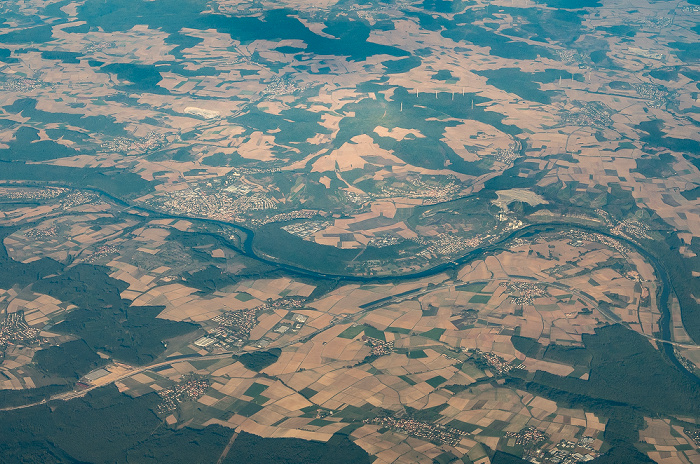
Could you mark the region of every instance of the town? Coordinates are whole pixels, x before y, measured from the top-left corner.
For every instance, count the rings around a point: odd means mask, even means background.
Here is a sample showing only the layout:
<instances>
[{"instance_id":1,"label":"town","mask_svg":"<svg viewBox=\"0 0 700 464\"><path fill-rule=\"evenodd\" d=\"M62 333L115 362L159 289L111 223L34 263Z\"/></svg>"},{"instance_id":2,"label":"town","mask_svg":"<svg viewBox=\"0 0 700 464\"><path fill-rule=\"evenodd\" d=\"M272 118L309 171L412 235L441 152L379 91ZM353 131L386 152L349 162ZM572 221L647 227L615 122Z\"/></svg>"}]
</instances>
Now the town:
<instances>
[{"instance_id":1,"label":"town","mask_svg":"<svg viewBox=\"0 0 700 464\"><path fill-rule=\"evenodd\" d=\"M592 445L595 440L591 437L582 437L576 442L565 440L560 441L556 446L552 447L551 446L539 448L535 447L526 451L523 458L535 464L572 464L591 461L598 457L600 454L594 450Z\"/></svg>"},{"instance_id":2,"label":"town","mask_svg":"<svg viewBox=\"0 0 700 464\"><path fill-rule=\"evenodd\" d=\"M471 349L466 351L471 353L476 359L485 361L490 368L493 369L496 375L502 375L507 373L514 369L521 369L524 367L520 364L515 364L507 362L501 357L492 352L484 352L478 348L476 349Z\"/></svg>"},{"instance_id":3,"label":"town","mask_svg":"<svg viewBox=\"0 0 700 464\"><path fill-rule=\"evenodd\" d=\"M180 403L187 401L195 401L203 396L209 388L211 384L209 380L198 375L194 374L189 374L183 378L181 382L169 388L161 390L157 393L161 397L161 401L156 408L158 413L163 414L175 411Z\"/></svg>"},{"instance_id":4,"label":"town","mask_svg":"<svg viewBox=\"0 0 700 464\"><path fill-rule=\"evenodd\" d=\"M466 250L476 248L490 238L490 234L485 236L480 235L467 239L449 234L440 233L431 238L418 237L413 240L428 247L419 252L418 256L428 259L449 257L454 256Z\"/></svg>"},{"instance_id":5,"label":"town","mask_svg":"<svg viewBox=\"0 0 700 464\"><path fill-rule=\"evenodd\" d=\"M286 222L294 220L303 219L309 219L313 218L317 216L325 216L328 214L326 212L319 210L315 210L303 209L284 213L281 213L270 217L262 221L258 220L254 220L253 223L260 225L263 225L276 222Z\"/></svg>"},{"instance_id":6,"label":"town","mask_svg":"<svg viewBox=\"0 0 700 464\"><path fill-rule=\"evenodd\" d=\"M390 198L403 197L417 199L423 199L423 205L431 205L441 203L453 199L460 192L461 187L456 181L449 177L443 182L427 181L417 177L410 177L406 179L406 183L384 187L376 197L379 198Z\"/></svg>"},{"instance_id":7,"label":"town","mask_svg":"<svg viewBox=\"0 0 700 464\"><path fill-rule=\"evenodd\" d=\"M40 188L12 187L0 187L0 197L2 197L13 200L44 200L56 198L64 194L69 191L69 189L63 188L56 188L52 187L39 189Z\"/></svg>"},{"instance_id":8,"label":"town","mask_svg":"<svg viewBox=\"0 0 700 464\"><path fill-rule=\"evenodd\" d=\"M134 140L126 137L119 137L101 144L101 148L105 151L109 152L132 153L141 153L161 148L165 146L167 141L164 135L155 131L151 131L145 136Z\"/></svg>"},{"instance_id":9,"label":"town","mask_svg":"<svg viewBox=\"0 0 700 464\"><path fill-rule=\"evenodd\" d=\"M392 341L388 342L364 335L363 334L362 340L368 344L371 348L371 356L379 356L388 355L392 353L394 348L394 342Z\"/></svg>"},{"instance_id":10,"label":"town","mask_svg":"<svg viewBox=\"0 0 700 464\"><path fill-rule=\"evenodd\" d=\"M302 307L305 299L290 297L267 302L254 308L234 311L226 311L212 319L216 326L207 330L207 335L195 341L195 345L208 350L219 349L228 350L234 347L241 347L248 341L251 329L257 324L257 316L263 312L281 309L290 309ZM283 320L272 330L281 335L288 330L298 331L307 320L307 316L299 314L293 314L286 325Z\"/></svg>"},{"instance_id":11,"label":"town","mask_svg":"<svg viewBox=\"0 0 700 464\"><path fill-rule=\"evenodd\" d=\"M578 110L563 110L560 116L562 125L590 126L602 128L609 127L613 125L612 115L615 114L613 110L603 103L597 102L573 102L578 105Z\"/></svg>"},{"instance_id":12,"label":"town","mask_svg":"<svg viewBox=\"0 0 700 464\"><path fill-rule=\"evenodd\" d=\"M506 438L515 438L514 444L524 446L536 445L547 440L548 438L546 434L535 427L529 426L524 428L517 432L510 432L506 433Z\"/></svg>"},{"instance_id":13,"label":"town","mask_svg":"<svg viewBox=\"0 0 700 464\"><path fill-rule=\"evenodd\" d=\"M0 324L0 347L6 347L10 345L24 344L25 345L34 344L40 341L39 335L41 330L29 326L26 321L24 315L24 311L20 310L6 315L5 319Z\"/></svg>"},{"instance_id":14,"label":"town","mask_svg":"<svg viewBox=\"0 0 700 464\"><path fill-rule=\"evenodd\" d=\"M513 302L518 305L525 305L532 304L534 299L547 295L546 287L544 285L530 282L520 281L505 281L499 283L499 286L505 287Z\"/></svg>"},{"instance_id":15,"label":"town","mask_svg":"<svg viewBox=\"0 0 700 464\"><path fill-rule=\"evenodd\" d=\"M412 418L378 417L371 419L366 419L362 422L366 424L375 424L419 438L438 443L454 446L458 444L462 438L469 436L468 432L451 427L418 420Z\"/></svg>"},{"instance_id":16,"label":"town","mask_svg":"<svg viewBox=\"0 0 700 464\"><path fill-rule=\"evenodd\" d=\"M305 238L313 236L316 233L332 225L331 221L304 221L306 222L295 223L282 227L282 231L283 230L291 234L301 238Z\"/></svg>"}]
</instances>

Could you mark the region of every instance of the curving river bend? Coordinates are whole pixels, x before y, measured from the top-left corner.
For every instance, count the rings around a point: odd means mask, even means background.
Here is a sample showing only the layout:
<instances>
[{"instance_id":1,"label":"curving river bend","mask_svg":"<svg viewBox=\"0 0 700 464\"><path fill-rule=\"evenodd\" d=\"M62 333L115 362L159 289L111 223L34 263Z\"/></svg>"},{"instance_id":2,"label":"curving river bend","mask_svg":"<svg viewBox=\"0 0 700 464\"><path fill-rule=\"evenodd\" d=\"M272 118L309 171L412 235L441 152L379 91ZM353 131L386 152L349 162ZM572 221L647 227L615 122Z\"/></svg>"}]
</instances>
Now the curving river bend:
<instances>
[{"instance_id":1,"label":"curving river bend","mask_svg":"<svg viewBox=\"0 0 700 464\"><path fill-rule=\"evenodd\" d=\"M255 232L241 225L217 220L177 215L160 212L141 206L135 205L95 188L82 188L106 197L116 204L146 213L152 217L178 219L229 227L239 230L245 237L240 246L232 241L212 232L197 232L200 234L215 237L225 242L226 246L246 256L279 268L290 274L325 280L332 280L342 282L393 282L411 280L431 276L460 267L484 256L504 249L508 243L517 238L530 237L546 233L575 230L600 234L625 244L643 256L652 266L660 281L657 303L661 314L659 325L661 332L661 339L657 339L663 346L663 351L669 360L693 381L700 385L700 378L686 370L677 359L671 339L671 316L668 304L672 289L666 268L656 257L635 241L616 235L610 234L607 230L574 222L556 221L528 225L507 234L493 243L476 248L453 260L421 271L399 275L371 276L361 276L323 273L260 256L255 252L254 245ZM2 185L17 187L27 187L48 186L44 182L17 182ZM55 187L75 188L75 186L51 184Z\"/></svg>"}]
</instances>

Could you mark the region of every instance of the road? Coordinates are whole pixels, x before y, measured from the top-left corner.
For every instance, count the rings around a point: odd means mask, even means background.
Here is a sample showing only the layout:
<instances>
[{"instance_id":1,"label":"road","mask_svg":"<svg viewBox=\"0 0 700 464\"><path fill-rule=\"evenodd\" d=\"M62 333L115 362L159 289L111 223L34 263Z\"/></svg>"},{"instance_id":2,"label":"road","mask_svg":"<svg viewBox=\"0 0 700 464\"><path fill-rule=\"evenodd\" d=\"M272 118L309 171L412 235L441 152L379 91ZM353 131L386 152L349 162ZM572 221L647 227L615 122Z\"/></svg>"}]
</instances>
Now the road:
<instances>
[{"instance_id":1,"label":"road","mask_svg":"<svg viewBox=\"0 0 700 464\"><path fill-rule=\"evenodd\" d=\"M294 265L279 262L274 259L262 257L254 251L253 243L255 232L241 225L216 220L176 215L154 211L142 206L135 205L95 188L84 188L100 194L120 205L141 211L154 217L185 219L192 221L229 226L238 229L245 237L240 246L219 235L203 232L204 235L213 235L223 240L225 245L245 255L264 263L272 265L292 275L299 275L316 279L350 283L409 281L431 276L450 270L456 269L486 255L503 250L508 243L517 238L534 236L549 232L574 229L597 234L622 242L641 254L653 267L658 277L661 291L658 297L659 309L662 315L659 324L663 338L658 338L643 334L647 338L663 343L665 353L672 363L700 384L700 380L684 368L676 357L673 346L697 348L696 344L688 345L671 341L670 324L670 312L668 306L668 300L673 290L667 271L663 264L649 251L631 239L613 234L601 228L567 221L531 224L510 232L491 243L480 246L451 261L420 271L402 275L362 276L321 273ZM65 400L81 396L96 387L91 387L80 392L69 392L50 398ZM124 378L161 365L171 364L175 361L165 361L125 374ZM41 182L27 182L29 186L47 185ZM604 316L612 322L621 322L612 318L601 311ZM25 183L19 182L12 186L21 186ZM180 358L179 360L190 360L190 358ZM309 336L315 336L319 330ZM364 312L372 309L367 308Z\"/></svg>"},{"instance_id":2,"label":"road","mask_svg":"<svg viewBox=\"0 0 700 464\"><path fill-rule=\"evenodd\" d=\"M234 442L239 434L239 432L235 431L226 446L219 458L217 462L217 464L222 464L222 463L228 454Z\"/></svg>"},{"instance_id":3,"label":"road","mask_svg":"<svg viewBox=\"0 0 700 464\"><path fill-rule=\"evenodd\" d=\"M90 391L102 387L143 372L160 367L175 364L181 362L202 360L221 359L231 358L236 353L232 352L221 353L205 355L195 355L179 358L175 360L167 360L144 366L139 367L132 370L105 383L97 385L92 385L87 388L80 390L74 390L54 395L47 399L37 402L29 404L5 408L1 408L0 411L8 411L26 408L46 403L51 401L60 400L66 401L84 396Z\"/></svg>"},{"instance_id":4,"label":"road","mask_svg":"<svg viewBox=\"0 0 700 464\"><path fill-rule=\"evenodd\" d=\"M631 330L635 330L628 323L621 320L611 312L599 306L598 302L585 295L578 290L557 282L545 282L537 281L538 284L554 287L571 293L581 300L588 302L590 306L596 310L612 324L618 323L626 327ZM393 296L388 300L373 304L354 315L361 315L365 313L385 306L399 303L403 301L412 299L442 289L451 285L447 283L441 283L433 287L426 287L419 289L407 295L401 295ZM699 349L700 345L695 344L681 343L660 338L641 332L637 332L641 335L650 340L683 348L690 349ZM504 279L484 279L479 282L502 282ZM533 282L528 279L524 282ZM518 277L511 280L517 281Z\"/></svg>"}]
</instances>

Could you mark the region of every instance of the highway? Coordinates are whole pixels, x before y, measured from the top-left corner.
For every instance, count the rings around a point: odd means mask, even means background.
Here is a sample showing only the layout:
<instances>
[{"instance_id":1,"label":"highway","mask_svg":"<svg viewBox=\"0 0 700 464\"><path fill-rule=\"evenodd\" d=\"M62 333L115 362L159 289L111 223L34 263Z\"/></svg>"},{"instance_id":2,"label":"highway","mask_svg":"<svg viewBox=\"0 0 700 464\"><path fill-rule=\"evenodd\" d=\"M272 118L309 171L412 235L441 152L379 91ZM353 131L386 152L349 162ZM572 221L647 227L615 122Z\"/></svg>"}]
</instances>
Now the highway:
<instances>
[{"instance_id":1,"label":"highway","mask_svg":"<svg viewBox=\"0 0 700 464\"><path fill-rule=\"evenodd\" d=\"M167 360L135 368L113 379L106 383L92 385L87 388L79 390L73 390L53 395L49 398L41 401L23 405L5 408L0 408L0 411L6 411L22 409L46 403L52 401L61 400L66 401L84 396L90 391L116 382L142 372L165 366L187 361L207 360L216 359L223 359L230 358L237 353L231 352L204 355L193 355L172 360Z\"/></svg>"}]
</instances>

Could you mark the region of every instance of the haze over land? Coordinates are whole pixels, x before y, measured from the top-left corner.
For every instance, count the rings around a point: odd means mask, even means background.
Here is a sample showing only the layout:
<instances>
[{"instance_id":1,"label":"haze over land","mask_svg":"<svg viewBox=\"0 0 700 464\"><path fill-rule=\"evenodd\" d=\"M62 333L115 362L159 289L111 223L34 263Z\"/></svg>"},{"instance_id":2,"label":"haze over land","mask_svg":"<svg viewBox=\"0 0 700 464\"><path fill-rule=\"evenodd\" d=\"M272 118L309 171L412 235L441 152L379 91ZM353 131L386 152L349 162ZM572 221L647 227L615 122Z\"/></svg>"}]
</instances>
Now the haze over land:
<instances>
[{"instance_id":1,"label":"haze over land","mask_svg":"<svg viewBox=\"0 0 700 464\"><path fill-rule=\"evenodd\" d=\"M0 34L0 425L5 462L252 462L495 463L512 462L700 462L700 83L700 5L699 1L574 0L259 2L188 0L4 1Z\"/></svg>"}]
</instances>

